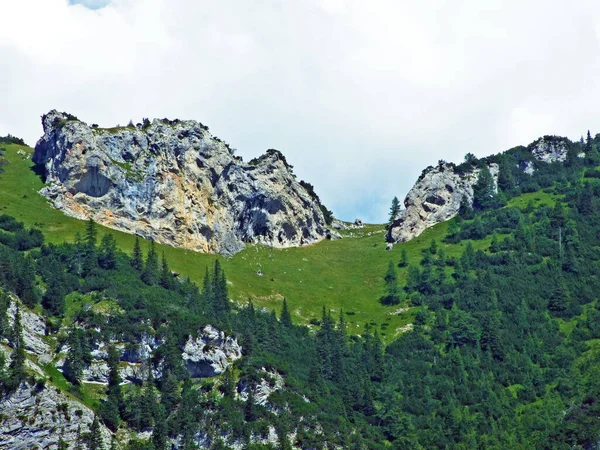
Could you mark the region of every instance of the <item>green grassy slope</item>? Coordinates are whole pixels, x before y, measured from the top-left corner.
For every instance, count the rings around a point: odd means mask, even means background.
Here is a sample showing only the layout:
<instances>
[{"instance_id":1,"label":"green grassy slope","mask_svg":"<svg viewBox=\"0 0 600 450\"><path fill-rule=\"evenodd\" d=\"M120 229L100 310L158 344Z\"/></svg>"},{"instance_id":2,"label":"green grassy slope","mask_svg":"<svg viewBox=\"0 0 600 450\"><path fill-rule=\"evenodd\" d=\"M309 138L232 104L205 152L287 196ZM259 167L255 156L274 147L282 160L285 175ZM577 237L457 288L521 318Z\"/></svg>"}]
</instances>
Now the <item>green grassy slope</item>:
<instances>
[{"instance_id":1,"label":"green grassy slope","mask_svg":"<svg viewBox=\"0 0 600 450\"><path fill-rule=\"evenodd\" d=\"M443 223L425 231L422 235L406 243L395 245L392 251L385 251L384 225L369 225L360 230L346 231L342 240L324 241L311 246L278 250L261 246L251 246L227 260L220 256L230 284L230 295L236 302L243 303L251 299L258 306L279 311L285 296L296 321L306 323L319 318L323 305L337 314L342 308L345 313L349 331L359 334L367 323L377 327L388 342L399 333L399 329L412 321L413 312L410 308L399 314L393 314L400 306L382 306L378 300L383 293L383 276L390 260L398 263L403 248L407 251L410 263L419 263L422 251L435 238L439 245L446 232L448 223ZM72 241L76 232L83 232L86 223L67 216L50 206L38 192L44 186L39 176L34 173L32 160L18 154L19 149L31 154L34 149L8 144L5 156L8 162L0 176L0 213L9 214L27 225L40 228L49 242ZM217 256L198 253L158 244L158 252L164 252L172 269L198 282L202 280L206 266L210 266ZM511 204L525 206L530 200L537 204L554 202L552 198L541 191L512 199ZM112 232L122 250L130 253L135 239L132 235L100 227L102 232ZM466 241L456 245L441 244L447 256L459 256ZM480 241L473 241L474 248L488 249L491 237ZM406 269L399 269L401 280L406 276Z\"/></svg>"}]
</instances>

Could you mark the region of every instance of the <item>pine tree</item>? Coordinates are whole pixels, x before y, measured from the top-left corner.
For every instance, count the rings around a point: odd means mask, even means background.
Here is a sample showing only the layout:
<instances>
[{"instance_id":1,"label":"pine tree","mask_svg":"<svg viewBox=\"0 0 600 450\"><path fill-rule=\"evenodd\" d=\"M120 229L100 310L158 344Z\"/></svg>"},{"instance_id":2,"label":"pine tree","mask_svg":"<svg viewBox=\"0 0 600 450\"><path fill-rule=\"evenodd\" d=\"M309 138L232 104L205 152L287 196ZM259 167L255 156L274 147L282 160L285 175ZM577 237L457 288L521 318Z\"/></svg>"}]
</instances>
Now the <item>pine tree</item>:
<instances>
[{"instance_id":1,"label":"pine tree","mask_svg":"<svg viewBox=\"0 0 600 450\"><path fill-rule=\"evenodd\" d=\"M384 278L385 283L385 287L386 293L381 299L381 303L388 305L394 305L400 303L400 294L397 277L396 269L392 261L389 261L388 269Z\"/></svg>"},{"instance_id":2,"label":"pine tree","mask_svg":"<svg viewBox=\"0 0 600 450\"><path fill-rule=\"evenodd\" d=\"M23 330L21 320L20 306L17 303L12 335L13 351L11 355L11 362L9 367L10 371L10 376L7 385L8 391L14 391L20 384L23 381L25 373L25 363L26 357L24 345Z\"/></svg>"},{"instance_id":3,"label":"pine tree","mask_svg":"<svg viewBox=\"0 0 600 450\"><path fill-rule=\"evenodd\" d=\"M147 284L151 286L157 285L159 278L159 272L158 257L157 255L154 241L150 241L150 248L146 258L143 271L141 277L143 281Z\"/></svg>"},{"instance_id":4,"label":"pine tree","mask_svg":"<svg viewBox=\"0 0 600 450\"><path fill-rule=\"evenodd\" d=\"M141 272L143 269L144 264L143 261L143 255L138 237L136 236L132 255L131 264L133 268Z\"/></svg>"},{"instance_id":5,"label":"pine tree","mask_svg":"<svg viewBox=\"0 0 600 450\"><path fill-rule=\"evenodd\" d=\"M152 435L152 441L155 450L165 450L166 448L168 437L167 420L165 409L161 403L156 406L155 423L154 429Z\"/></svg>"},{"instance_id":6,"label":"pine tree","mask_svg":"<svg viewBox=\"0 0 600 450\"><path fill-rule=\"evenodd\" d=\"M401 267L407 267L408 265L408 260L407 253L405 249L402 249L400 262L399 262L398 266Z\"/></svg>"},{"instance_id":7,"label":"pine tree","mask_svg":"<svg viewBox=\"0 0 600 450\"><path fill-rule=\"evenodd\" d=\"M483 163L478 176L478 180L473 189L474 195L474 208L483 210L491 208L495 206L495 190L494 181L487 165Z\"/></svg>"},{"instance_id":8,"label":"pine tree","mask_svg":"<svg viewBox=\"0 0 600 450\"><path fill-rule=\"evenodd\" d=\"M397 217L400 212L400 203L397 197L395 196L392 201L392 203L390 209L389 224L392 224Z\"/></svg>"},{"instance_id":9,"label":"pine tree","mask_svg":"<svg viewBox=\"0 0 600 450\"><path fill-rule=\"evenodd\" d=\"M110 346L108 350L108 361L109 373L107 393L107 397L106 401L102 403L101 411L101 415L104 422L112 431L116 431L120 424L120 417L125 408L124 402L121 389L121 379L118 367L119 358L119 354L114 346Z\"/></svg>"},{"instance_id":10,"label":"pine tree","mask_svg":"<svg viewBox=\"0 0 600 450\"><path fill-rule=\"evenodd\" d=\"M168 289L173 289L173 277L169 268L164 252L162 252L161 267L160 284L163 288Z\"/></svg>"},{"instance_id":11,"label":"pine tree","mask_svg":"<svg viewBox=\"0 0 600 450\"><path fill-rule=\"evenodd\" d=\"M469 201L465 195L463 195L459 207L458 216L466 220L472 219L473 217L473 210L472 206Z\"/></svg>"},{"instance_id":12,"label":"pine tree","mask_svg":"<svg viewBox=\"0 0 600 450\"><path fill-rule=\"evenodd\" d=\"M498 178L498 188L504 191L510 191L514 186L514 181L513 168L510 161L511 155L505 155L500 160Z\"/></svg>"},{"instance_id":13,"label":"pine tree","mask_svg":"<svg viewBox=\"0 0 600 450\"><path fill-rule=\"evenodd\" d=\"M90 430L89 434L88 445L87 444L88 450L103 450L104 447L98 418L95 414L93 421L89 429Z\"/></svg>"},{"instance_id":14,"label":"pine tree","mask_svg":"<svg viewBox=\"0 0 600 450\"><path fill-rule=\"evenodd\" d=\"M283 303L282 309L280 317L280 323L285 327L291 327L292 325L292 321L290 312L289 312L286 298L284 298Z\"/></svg>"},{"instance_id":15,"label":"pine tree","mask_svg":"<svg viewBox=\"0 0 600 450\"><path fill-rule=\"evenodd\" d=\"M252 422L257 419L255 403L254 389L250 384L248 387L248 396L244 408L244 414L246 422Z\"/></svg>"},{"instance_id":16,"label":"pine tree","mask_svg":"<svg viewBox=\"0 0 600 450\"><path fill-rule=\"evenodd\" d=\"M178 384L177 378L175 376L171 371L167 371L163 376L160 390L161 394L161 402L164 406L167 413L170 413L175 410L179 401Z\"/></svg>"},{"instance_id":17,"label":"pine tree","mask_svg":"<svg viewBox=\"0 0 600 450\"><path fill-rule=\"evenodd\" d=\"M97 265L96 245L97 243L97 229L95 221L90 218L86 224L86 229L84 235L84 255L82 269L83 275L84 277L90 274Z\"/></svg>"},{"instance_id":18,"label":"pine tree","mask_svg":"<svg viewBox=\"0 0 600 450\"><path fill-rule=\"evenodd\" d=\"M116 242L112 234L105 234L101 241L98 258L98 263L103 269L110 270L114 269L116 266Z\"/></svg>"}]
</instances>

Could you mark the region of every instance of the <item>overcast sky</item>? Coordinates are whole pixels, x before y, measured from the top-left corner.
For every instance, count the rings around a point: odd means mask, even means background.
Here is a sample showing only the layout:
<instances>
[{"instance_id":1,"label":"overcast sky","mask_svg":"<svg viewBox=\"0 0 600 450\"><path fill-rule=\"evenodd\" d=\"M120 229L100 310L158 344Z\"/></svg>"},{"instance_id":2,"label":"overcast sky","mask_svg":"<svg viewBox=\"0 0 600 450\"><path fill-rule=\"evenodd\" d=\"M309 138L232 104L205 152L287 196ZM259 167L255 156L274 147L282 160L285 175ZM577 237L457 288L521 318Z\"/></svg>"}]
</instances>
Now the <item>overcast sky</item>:
<instances>
[{"instance_id":1,"label":"overcast sky","mask_svg":"<svg viewBox=\"0 0 600 450\"><path fill-rule=\"evenodd\" d=\"M33 145L41 134L40 115L54 108L70 112L86 122L108 126L157 117L200 120L248 160L271 148L282 150L300 178L312 182L321 197L339 218L384 222L393 195L403 198L423 168L440 160L460 161L468 151L483 156L527 143L544 134L560 134L576 139L588 130L600 133L600 1L541 1L256 0L0 0L0 136L11 132Z\"/></svg>"}]
</instances>

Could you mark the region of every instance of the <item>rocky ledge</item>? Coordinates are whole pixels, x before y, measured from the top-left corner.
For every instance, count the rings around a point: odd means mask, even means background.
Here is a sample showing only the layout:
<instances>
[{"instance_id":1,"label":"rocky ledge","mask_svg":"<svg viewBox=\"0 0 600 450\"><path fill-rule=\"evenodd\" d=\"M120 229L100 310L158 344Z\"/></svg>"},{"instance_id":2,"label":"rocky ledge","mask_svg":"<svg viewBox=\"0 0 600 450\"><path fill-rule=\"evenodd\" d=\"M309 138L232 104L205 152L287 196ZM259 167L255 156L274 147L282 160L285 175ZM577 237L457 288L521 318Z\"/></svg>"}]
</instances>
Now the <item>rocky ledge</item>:
<instances>
[{"instance_id":1,"label":"rocky ledge","mask_svg":"<svg viewBox=\"0 0 600 450\"><path fill-rule=\"evenodd\" d=\"M327 235L326 222L317 200L300 184L283 155L278 150L268 150L263 156L246 163L224 142L210 134L207 127L195 121L146 120L141 124L106 129L90 126L71 115L53 110L42 117L44 136L37 142L33 161L45 167L46 186L40 192L57 208L74 217L81 219L91 218L105 226L156 240L157 242L204 252L217 252L228 256L242 250L246 243L258 243L276 247L289 247L317 242Z\"/></svg>"}]
</instances>

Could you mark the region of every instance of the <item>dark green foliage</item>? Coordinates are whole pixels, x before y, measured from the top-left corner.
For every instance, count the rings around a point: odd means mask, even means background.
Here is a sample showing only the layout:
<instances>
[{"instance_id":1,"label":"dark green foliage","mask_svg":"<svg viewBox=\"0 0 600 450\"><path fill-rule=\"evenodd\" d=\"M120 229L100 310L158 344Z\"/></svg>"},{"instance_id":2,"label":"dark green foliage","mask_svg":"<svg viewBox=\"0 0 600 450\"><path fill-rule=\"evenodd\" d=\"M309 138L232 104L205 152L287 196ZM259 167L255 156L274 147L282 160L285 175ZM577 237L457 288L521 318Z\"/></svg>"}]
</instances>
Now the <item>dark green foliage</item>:
<instances>
[{"instance_id":1,"label":"dark green foliage","mask_svg":"<svg viewBox=\"0 0 600 450\"><path fill-rule=\"evenodd\" d=\"M292 326L292 322L291 315L288 309L287 300L284 298L283 304L280 316L280 321L283 326L290 327Z\"/></svg>"},{"instance_id":2,"label":"dark green foliage","mask_svg":"<svg viewBox=\"0 0 600 450\"><path fill-rule=\"evenodd\" d=\"M131 266L135 269L141 272L144 266L143 259L143 255L138 237L136 237L133 250L131 261Z\"/></svg>"},{"instance_id":3,"label":"dark green foliage","mask_svg":"<svg viewBox=\"0 0 600 450\"><path fill-rule=\"evenodd\" d=\"M392 203L390 209L389 218L388 223L391 224L397 217L400 212L400 203L397 197L395 196L392 201Z\"/></svg>"},{"instance_id":4,"label":"dark green foliage","mask_svg":"<svg viewBox=\"0 0 600 450\"><path fill-rule=\"evenodd\" d=\"M26 145L23 139L8 134L4 137L0 136L0 144L7 144L5 145L13 144L25 146Z\"/></svg>"},{"instance_id":5,"label":"dark green foliage","mask_svg":"<svg viewBox=\"0 0 600 450\"><path fill-rule=\"evenodd\" d=\"M141 277L143 281L147 284L151 286L156 286L159 281L159 269L158 256L156 252L155 245L154 241L151 241L149 250L145 261L144 266Z\"/></svg>"},{"instance_id":6,"label":"dark green foliage","mask_svg":"<svg viewBox=\"0 0 600 450\"><path fill-rule=\"evenodd\" d=\"M99 266L106 270L110 270L116 268L116 243L114 238L112 234L105 234L102 239L99 250L98 258L98 262Z\"/></svg>"},{"instance_id":7,"label":"dark green foliage","mask_svg":"<svg viewBox=\"0 0 600 450\"><path fill-rule=\"evenodd\" d=\"M91 347L89 342L89 338L85 330L78 328L73 328L69 333L67 341L69 348L68 354L65 361L64 374L67 379L76 386L80 384L85 366L91 362Z\"/></svg>"},{"instance_id":8,"label":"dark green foliage","mask_svg":"<svg viewBox=\"0 0 600 450\"><path fill-rule=\"evenodd\" d=\"M334 217L332 212L324 205L322 203L319 197L316 193L312 184L301 180L300 184L307 192L319 206L320 209L325 219L327 225L331 225L333 221ZM252 161L249 163L252 164Z\"/></svg>"},{"instance_id":9,"label":"dark green foliage","mask_svg":"<svg viewBox=\"0 0 600 450\"><path fill-rule=\"evenodd\" d=\"M390 260L387 271L384 278L385 286L386 291L384 296L380 299L381 303L388 305L394 305L400 303L400 289L398 285L398 279L396 270L395 265Z\"/></svg>"},{"instance_id":10,"label":"dark green foliage","mask_svg":"<svg viewBox=\"0 0 600 450\"><path fill-rule=\"evenodd\" d=\"M99 422L98 417L95 415L93 420L89 428L89 433L87 441L87 448L90 450L103 450L104 446Z\"/></svg>"},{"instance_id":11,"label":"dark green foliage","mask_svg":"<svg viewBox=\"0 0 600 450\"><path fill-rule=\"evenodd\" d=\"M493 177L492 176L487 165L483 163L478 176L478 180L473 189L473 206L477 209L483 210L492 208L496 206L496 202L495 200L496 196Z\"/></svg>"}]
</instances>

